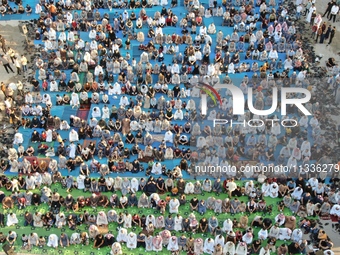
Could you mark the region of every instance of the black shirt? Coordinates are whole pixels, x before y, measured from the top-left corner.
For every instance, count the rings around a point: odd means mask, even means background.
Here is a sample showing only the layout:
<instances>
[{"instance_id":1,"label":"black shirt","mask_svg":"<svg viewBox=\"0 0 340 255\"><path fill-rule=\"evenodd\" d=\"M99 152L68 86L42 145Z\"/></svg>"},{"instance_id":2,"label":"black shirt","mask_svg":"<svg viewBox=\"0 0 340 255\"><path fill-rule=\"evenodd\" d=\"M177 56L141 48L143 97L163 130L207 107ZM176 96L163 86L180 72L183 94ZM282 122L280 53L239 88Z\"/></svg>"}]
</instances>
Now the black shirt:
<instances>
[{"instance_id":1,"label":"black shirt","mask_svg":"<svg viewBox=\"0 0 340 255\"><path fill-rule=\"evenodd\" d=\"M190 204L194 207L196 207L198 205L199 201L198 199L194 200L195 199L191 199Z\"/></svg>"}]
</instances>

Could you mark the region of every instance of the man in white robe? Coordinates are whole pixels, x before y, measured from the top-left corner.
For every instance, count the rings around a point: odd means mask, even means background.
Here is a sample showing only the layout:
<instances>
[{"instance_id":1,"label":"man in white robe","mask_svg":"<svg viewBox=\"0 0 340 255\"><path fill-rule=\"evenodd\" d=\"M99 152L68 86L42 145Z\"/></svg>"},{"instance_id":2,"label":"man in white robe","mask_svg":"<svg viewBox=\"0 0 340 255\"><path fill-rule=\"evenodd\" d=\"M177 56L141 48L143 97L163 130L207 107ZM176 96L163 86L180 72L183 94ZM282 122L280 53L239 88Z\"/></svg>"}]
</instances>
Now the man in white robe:
<instances>
[{"instance_id":1,"label":"man in white robe","mask_svg":"<svg viewBox=\"0 0 340 255\"><path fill-rule=\"evenodd\" d=\"M184 193L187 194L193 194L194 192L194 186L192 182L188 182L185 187Z\"/></svg>"},{"instance_id":2,"label":"man in white robe","mask_svg":"<svg viewBox=\"0 0 340 255\"><path fill-rule=\"evenodd\" d=\"M164 137L164 141L167 142L173 143L173 132L172 134L171 130L169 130L165 133Z\"/></svg>"},{"instance_id":3,"label":"man in white robe","mask_svg":"<svg viewBox=\"0 0 340 255\"><path fill-rule=\"evenodd\" d=\"M223 224L223 226L222 231L226 233L228 233L233 230L233 223L231 219L226 219Z\"/></svg>"},{"instance_id":4,"label":"man in white robe","mask_svg":"<svg viewBox=\"0 0 340 255\"><path fill-rule=\"evenodd\" d=\"M288 228L280 228L280 232L278 238L280 240L289 240L291 237L292 231Z\"/></svg>"},{"instance_id":5,"label":"man in white robe","mask_svg":"<svg viewBox=\"0 0 340 255\"><path fill-rule=\"evenodd\" d=\"M247 248L247 244L244 242L239 242L235 251L235 254L240 255L246 255L248 250Z\"/></svg>"},{"instance_id":6,"label":"man in white robe","mask_svg":"<svg viewBox=\"0 0 340 255\"><path fill-rule=\"evenodd\" d=\"M84 183L85 177L84 175L80 174L77 178L77 186L79 190L83 190L85 187Z\"/></svg>"},{"instance_id":7,"label":"man in white robe","mask_svg":"<svg viewBox=\"0 0 340 255\"><path fill-rule=\"evenodd\" d=\"M151 222L151 224L155 225L155 216L150 214L150 215L147 216L145 225L148 226Z\"/></svg>"},{"instance_id":8,"label":"man in white robe","mask_svg":"<svg viewBox=\"0 0 340 255\"><path fill-rule=\"evenodd\" d=\"M179 215L177 215L174 219L174 229L175 231L179 231L182 230L182 225L183 217Z\"/></svg>"},{"instance_id":9,"label":"man in white robe","mask_svg":"<svg viewBox=\"0 0 340 255\"><path fill-rule=\"evenodd\" d=\"M73 129L72 129L69 134L69 142L74 142L79 141L79 137L77 132Z\"/></svg>"},{"instance_id":10,"label":"man in white robe","mask_svg":"<svg viewBox=\"0 0 340 255\"><path fill-rule=\"evenodd\" d=\"M311 4L313 5L309 8L308 13L306 19L306 20L309 24L311 21L312 15L315 10L316 12L316 8L314 4Z\"/></svg>"},{"instance_id":11,"label":"man in white robe","mask_svg":"<svg viewBox=\"0 0 340 255\"><path fill-rule=\"evenodd\" d=\"M242 241L249 245L252 243L253 239L253 234L250 232L248 232L244 234L242 238Z\"/></svg>"},{"instance_id":12,"label":"man in white robe","mask_svg":"<svg viewBox=\"0 0 340 255\"><path fill-rule=\"evenodd\" d=\"M80 102L79 97L77 93L73 92L71 98L70 105L72 106L72 110L74 108L76 108L80 106Z\"/></svg>"},{"instance_id":13,"label":"man in white robe","mask_svg":"<svg viewBox=\"0 0 340 255\"><path fill-rule=\"evenodd\" d=\"M127 230L124 228L120 228L119 231L118 235L116 240L119 242L127 242L127 235L128 237Z\"/></svg>"},{"instance_id":14,"label":"man in white robe","mask_svg":"<svg viewBox=\"0 0 340 255\"><path fill-rule=\"evenodd\" d=\"M318 187L318 183L319 183L318 179L315 177L313 177L309 179L308 182L312 188L313 190Z\"/></svg>"},{"instance_id":15,"label":"man in white robe","mask_svg":"<svg viewBox=\"0 0 340 255\"><path fill-rule=\"evenodd\" d=\"M213 254L214 250L214 240L211 238L207 238L204 243L204 249L203 247L204 253Z\"/></svg>"},{"instance_id":16,"label":"man in white robe","mask_svg":"<svg viewBox=\"0 0 340 255\"><path fill-rule=\"evenodd\" d=\"M113 243L111 247L111 251L110 254L113 255L118 255L122 254L122 248L120 243L118 242L114 242L116 243Z\"/></svg>"},{"instance_id":17,"label":"man in white robe","mask_svg":"<svg viewBox=\"0 0 340 255\"><path fill-rule=\"evenodd\" d=\"M47 246L50 247L57 249L58 247L58 236L55 234L50 234L48 239Z\"/></svg>"},{"instance_id":18,"label":"man in white robe","mask_svg":"<svg viewBox=\"0 0 340 255\"><path fill-rule=\"evenodd\" d=\"M48 172L44 172L42 175L42 184L49 186L52 184L52 177L50 173Z\"/></svg>"},{"instance_id":19,"label":"man in white robe","mask_svg":"<svg viewBox=\"0 0 340 255\"><path fill-rule=\"evenodd\" d=\"M6 224L8 227L18 224L18 220L16 214L14 213L10 213L9 215L8 213L7 220L7 224Z\"/></svg>"},{"instance_id":20,"label":"man in white robe","mask_svg":"<svg viewBox=\"0 0 340 255\"><path fill-rule=\"evenodd\" d=\"M268 237L268 230L263 228L258 232L258 239L262 240L266 240Z\"/></svg>"},{"instance_id":21,"label":"man in white robe","mask_svg":"<svg viewBox=\"0 0 340 255\"><path fill-rule=\"evenodd\" d=\"M136 120L134 120L130 122L130 127L131 131L136 131L141 130L142 127L141 126Z\"/></svg>"},{"instance_id":22,"label":"man in white robe","mask_svg":"<svg viewBox=\"0 0 340 255\"><path fill-rule=\"evenodd\" d=\"M278 184L275 182L271 184L270 183L269 196L273 198L277 198L278 197L278 193L279 189Z\"/></svg>"},{"instance_id":23,"label":"man in white robe","mask_svg":"<svg viewBox=\"0 0 340 255\"><path fill-rule=\"evenodd\" d=\"M76 146L72 141L69 146L69 157L73 159L76 157Z\"/></svg>"},{"instance_id":24,"label":"man in white robe","mask_svg":"<svg viewBox=\"0 0 340 255\"><path fill-rule=\"evenodd\" d=\"M303 189L299 187L296 187L292 193L291 196L294 200L295 199L300 200L303 193Z\"/></svg>"},{"instance_id":25,"label":"man in white robe","mask_svg":"<svg viewBox=\"0 0 340 255\"><path fill-rule=\"evenodd\" d=\"M120 84L117 82L112 86L114 87L110 90L110 94L108 95L114 95L114 94L118 95L116 94L120 95L122 93Z\"/></svg>"},{"instance_id":26,"label":"man in white robe","mask_svg":"<svg viewBox=\"0 0 340 255\"><path fill-rule=\"evenodd\" d=\"M154 162L151 173L156 174L154 175L158 175L162 174L162 167L161 163L157 162L155 164Z\"/></svg>"},{"instance_id":27,"label":"man in white robe","mask_svg":"<svg viewBox=\"0 0 340 255\"><path fill-rule=\"evenodd\" d=\"M134 233L132 232L131 231L127 237L127 243L126 241L127 248L131 249L131 250L136 248L137 246L137 235Z\"/></svg>"},{"instance_id":28,"label":"man in white robe","mask_svg":"<svg viewBox=\"0 0 340 255\"><path fill-rule=\"evenodd\" d=\"M294 242L300 242L302 240L302 236L303 234L301 230L302 229L294 229L293 233L292 231L291 240Z\"/></svg>"},{"instance_id":29,"label":"man in white robe","mask_svg":"<svg viewBox=\"0 0 340 255\"><path fill-rule=\"evenodd\" d=\"M96 222L97 226L102 226L106 227L108 224L107 216L105 212L104 211L100 211L97 216Z\"/></svg>"},{"instance_id":30,"label":"man in white robe","mask_svg":"<svg viewBox=\"0 0 340 255\"><path fill-rule=\"evenodd\" d=\"M81 243L80 234L78 233L72 233L71 237L70 238L70 244L72 245L76 245Z\"/></svg>"},{"instance_id":31,"label":"man in white robe","mask_svg":"<svg viewBox=\"0 0 340 255\"><path fill-rule=\"evenodd\" d=\"M282 213L278 214L275 218L275 222L280 226L284 225L285 221L285 217L286 218L284 214Z\"/></svg>"},{"instance_id":32,"label":"man in white robe","mask_svg":"<svg viewBox=\"0 0 340 255\"><path fill-rule=\"evenodd\" d=\"M67 121L65 120L63 120L60 125L60 130L69 130L70 128L70 127Z\"/></svg>"},{"instance_id":33,"label":"man in white robe","mask_svg":"<svg viewBox=\"0 0 340 255\"><path fill-rule=\"evenodd\" d=\"M130 182L131 182L130 189L131 192L134 193L138 192L139 187L139 183L137 179L136 178L132 178Z\"/></svg>"},{"instance_id":34,"label":"man in white robe","mask_svg":"<svg viewBox=\"0 0 340 255\"><path fill-rule=\"evenodd\" d=\"M102 119L106 120L104 119L109 119L110 117L110 110L108 106L107 105L104 105L103 109L102 107L102 115L103 113L102 118Z\"/></svg>"},{"instance_id":35,"label":"man in white robe","mask_svg":"<svg viewBox=\"0 0 340 255\"><path fill-rule=\"evenodd\" d=\"M170 240L167 246L167 250L169 250L171 252L175 252L179 250L178 241L177 237L176 236L172 236L170 239Z\"/></svg>"},{"instance_id":36,"label":"man in white robe","mask_svg":"<svg viewBox=\"0 0 340 255\"><path fill-rule=\"evenodd\" d=\"M95 76L99 76L99 74L103 74L103 69L99 64L95 67L94 74Z\"/></svg>"},{"instance_id":37,"label":"man in white robe","mask_svg":"<svg viewBox=\"0 0 340 255\"><path fill-rule=\"evenodd\" d=\"M197 146L198 148L202 148L207 145L206 139L202 136L200 136L197 140Z\"/></svg>"},{"instance_id":38,"label":"man in white robe","mask_svg":"<svg viewBox=\"0 0 340 255\"><path fill-rule=\"evenodd\" d=\"M123 223L124 228L128 228L127 229L132 227L132 215L128 213L126 215L125 213L123 217L124 221L124 225Z\"/></svg>"},{"instance_id":39,"label":"man in white robe","mask_svg":"<svg viewBox=\"0 0 340 255\"><path fill-rule=\"evenodd\" d=\"M229 253L230 255L234 255L235 253L235 244L233 242L229 241L224 245L223 250L223 254L227 254Z\"/></svg>"},{"instance_id":40,"label":"man in white robe","mask_svg":"<svg viewBox=\"0 0 340 255\"><path fill-rule=\"evenodd\" d=\"M122 96L124 97L121 97L119 105L124 107L129 105L129 101L127 97L126 96Z\"/></svg>"},{"instance_id":41,"label":"man in white robe","mask_svg":"<svg viewBox=\"0 0 340 255\"><path fill-rule=\"evenodd\" d=\"M48 129L46 132L46 142L52 142L53 138L53 133L51 129Z\"/></svg>"},{"instance_id":42,"label":"man in white robe","mask_svg":"<svg viewBox=\"0 0 340 255\"><path fill-rule=\"evenodd\" d=\"M180 204L179 200L176 198L172 198L169 203L169 212L172 213L176 213L177 215L178 211Z\"/></svg>"},{"instance_id":43,"label":"man in white robe","mask_svg":"<svg viewBox=\"0 0 340 255\"><path fill-rule=\"evenodd\" d=\"M15 134L13 144L18 145L23 143L24 139L23 140L23 136L22 134L18 132L18 133Z\"/></svg>"},{"instance_id":44,"label":"man in white robe","mask_svg":"<svg viewBox=\"0 0 340 255\"><path fill-rule=\"evenodd\" d=\"M179 109L175 112L174 116L174 120L183 120L183 111L180 109Z\"/></svg>"},{"instance_id":45,"label":"man in white robe","mask_svg":"<svg viewBox=\"0 0 340 255\"><path fill-rule=\"evenodd\" d=\"M338 204L335 205L331 208L330 213L331 215L335 215L339 217L340 217L340 205L336 205Z\"/></svg>"},{"instance_id":46,"label":"man in white robe","mask_svg":"<svg viewBox=\"0 0 340 255\"><path fill-rule=\"evenodd\" d=\"M159 234L155 236L152 241L153 247L153 251L160 252L158 251L162 251L162 247L163 247L162 245L163 241L161 236Z\"/></svg>"},{"instance_id":47,"label":"man in white robe","mask_svg":"<svg viewBox=\"0 0 340 255\"><path fill-rule=\"evenodd\" d=\"M28 243L29 249L32 249L33 246L38 246L39 242L39 237L37 233L31 233L28 237Z\"/></svg>"},{"instance_id":48,"label":"man in white robe","mask_svg":"<svg viewBox=\"0 0 340 255\"><path fill-rule=\"evenodd\" d=\"M37 188L41 188L40 187L42 183L42 177L40 173L36 172L34 175L35 179L35 184Z\"/></svg>"},{"instance_id":49,"label":"man in white robe","mask_svg":"<svg viewBox=\"0 0 340 255\"><path fill-rule=\"evenodd\" d=\"M101 111L99 107L94 107L92 111L92 118L101 118Z\"/></svg>"},{"instance_id":50,"label":"man in white robe","mask_svg":"<svg viewBox=\"0 0 340 255\"><path fill-rule=\"evenodd\" d=\"M263 183L261 188L262 194L266 197L270 195L270 185L267 183Z\"/></svg>"},{"instance_id":51,"label":"man in white robe","mask_svg":"<svg viewBox=\"0 0 340 255\"><path fill-rule=\"evenodd\" d=\"M280 233L280 229L276 224L272 226L270 230L268 235L269 237L273 237L277 239L278 239Z\"/></svg>"}]
</instances>

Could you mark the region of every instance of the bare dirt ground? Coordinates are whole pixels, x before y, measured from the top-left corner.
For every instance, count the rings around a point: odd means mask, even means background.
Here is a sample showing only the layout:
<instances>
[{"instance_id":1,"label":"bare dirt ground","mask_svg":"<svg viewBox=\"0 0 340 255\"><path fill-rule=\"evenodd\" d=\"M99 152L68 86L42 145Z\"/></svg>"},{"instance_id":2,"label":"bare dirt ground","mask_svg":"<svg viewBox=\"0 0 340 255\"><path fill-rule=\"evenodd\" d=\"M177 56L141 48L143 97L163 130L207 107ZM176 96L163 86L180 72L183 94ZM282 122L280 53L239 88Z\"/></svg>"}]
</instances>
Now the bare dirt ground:
<instances>
[{"instance_id":1,"label":"bare dirt ground","mask_svg":"<svg viewBox=\"0 0 340 255\"><path fill-rule=\"evenodd\" d=\"M327 46L326 46L328 42L327 40L326 43L322 44L315 44L315 51L324 55L320 64L320 65L325 66L325 60L326 60L331 57L334 57L336 61L340 64L340 54L339 56L340 50L340 17L338 13L338 16L336 20L337 22L333 23L332 21L328 21L328 20L325 16L322 21L326 21L328 25L329 24L336 27L337 32L336 30L335 36L331 45ZM322 16L324 12L325 12L328 1L329 0L317 0L316 3L317 13L321 14Z\"/></svg>"}]
</instances>

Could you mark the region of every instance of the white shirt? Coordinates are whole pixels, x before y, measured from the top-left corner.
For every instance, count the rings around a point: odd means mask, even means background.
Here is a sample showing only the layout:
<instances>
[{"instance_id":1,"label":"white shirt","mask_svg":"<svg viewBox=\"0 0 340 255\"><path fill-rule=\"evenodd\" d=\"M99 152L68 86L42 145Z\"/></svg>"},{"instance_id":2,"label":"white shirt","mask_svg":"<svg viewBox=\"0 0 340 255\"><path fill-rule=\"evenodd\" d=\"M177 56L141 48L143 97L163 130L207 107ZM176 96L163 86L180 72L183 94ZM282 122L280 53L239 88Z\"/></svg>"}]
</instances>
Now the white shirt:
<instances>
[{"instance_id":1,"label":"white shirt","mask_svg":"<svg viewBox=\"0 0 340 255\"><path fill-rule=\"evenodd\" d=\"M331 9L331 14L336 15L339 11L339 6L335 5L333 5Z\"/></svg>"}]
</instances>

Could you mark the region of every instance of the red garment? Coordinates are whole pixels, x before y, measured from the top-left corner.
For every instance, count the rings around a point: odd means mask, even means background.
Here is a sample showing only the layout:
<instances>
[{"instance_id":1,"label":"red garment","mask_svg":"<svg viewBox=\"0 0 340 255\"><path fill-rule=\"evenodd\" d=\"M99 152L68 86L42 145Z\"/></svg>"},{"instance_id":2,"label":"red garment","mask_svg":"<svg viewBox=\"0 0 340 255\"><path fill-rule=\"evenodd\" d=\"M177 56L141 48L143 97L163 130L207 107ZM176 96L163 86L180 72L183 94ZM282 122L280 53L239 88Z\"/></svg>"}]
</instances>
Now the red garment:
<instances>
[{"instance_id":1,"label":"red garment","mask_svg":"<svg viewBox=\"0 0 340 255\"><path fill-rule=\"evenodd\" d=\"M78 25L76 21L74 20L71 24L74 29L76 30L76 29Z\"/></svg>"},{"instance_id":2,"label":"red garment","mask_svg":"<svg viewBox=\"0 0 340 255\"><path fill-rule=\"evenodd\" d=\"M47 136L46 132L43 132L41 135L41 140L46 141Z\"/></svg>"}]
</instances>

